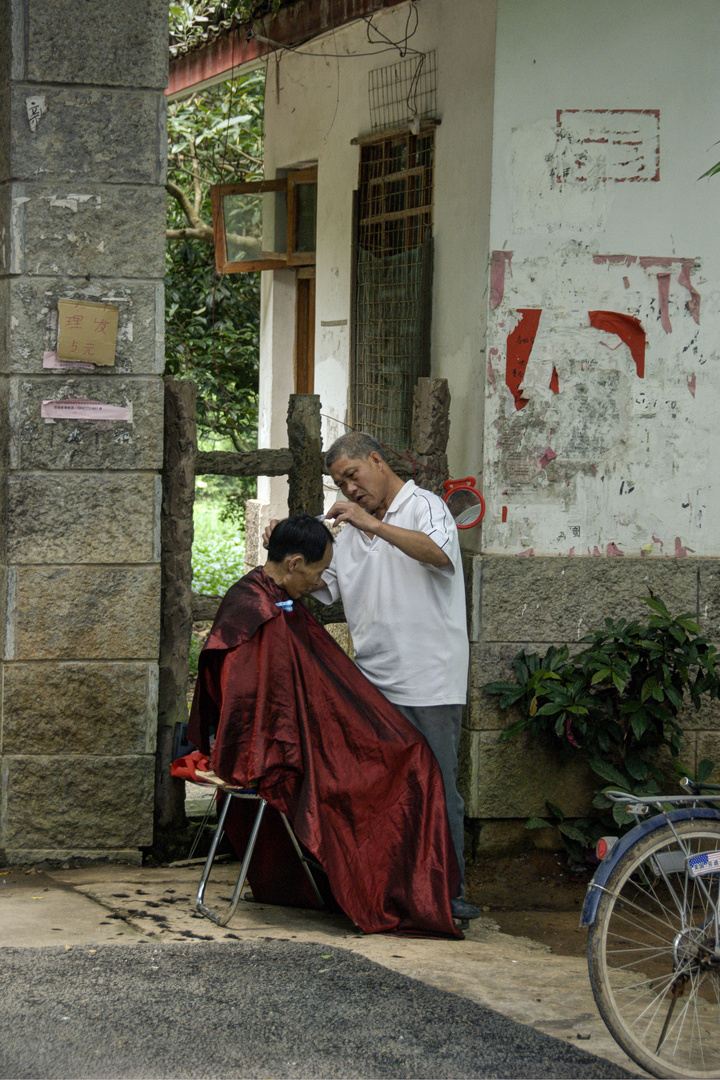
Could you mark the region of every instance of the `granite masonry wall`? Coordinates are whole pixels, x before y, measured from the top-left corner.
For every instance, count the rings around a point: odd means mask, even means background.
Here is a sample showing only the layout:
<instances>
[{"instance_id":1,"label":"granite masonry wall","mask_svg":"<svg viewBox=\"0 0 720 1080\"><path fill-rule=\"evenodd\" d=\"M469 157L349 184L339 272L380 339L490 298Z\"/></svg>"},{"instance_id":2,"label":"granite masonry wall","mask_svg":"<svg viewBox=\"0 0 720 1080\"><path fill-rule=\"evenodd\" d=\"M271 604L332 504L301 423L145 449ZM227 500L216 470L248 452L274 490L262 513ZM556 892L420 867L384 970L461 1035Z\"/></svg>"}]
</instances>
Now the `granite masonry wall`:
<instances>
[{"instance_id":1,"label":"granite masonry wall","mask_svg":"<svg viewBox=\"0 0 720 1080\"><path fill-rule=\"evenodd\" d=\"M75 856L140 860L140 849L152 842L160 602L160 477L163 449L163 362L165 214L165 101L168 9L165 0L82 0L0 0L0 331L0 627L2 666L0 709L0 861L18 863ZM56 349L60 298L109 303L120 309L115 365L85 372L48 370L43 356ZM131 409L130 420L42 419L42 401L77 397Z\"/></svg>"},{"instance_id":2,"label":"granite masonry wall","mask_svg":"<svg viewBox=\"0 0 720 1080\"><path fill-rule=\"evenodd\" d=\"M650 589L665 602L673 614L694 612L705 634L720 641L720 560L711 559L482 556L469 557L466 564L471 646L470 692L461 747L461 786L476 851L490 852L512 846L555 842L549 831L527 833L523 825L529 816L544 816L546 798L561 806L568 816L583 816L600 781L587 768L561 764L556 755L525 736L509 742L498 742L501 731L520 714L498 709L498 699L482 692L483 683L512 678L511 662L522 648L543 653L550 644L576 643L585 634L603 628L605 617L647 620L650 610L642 599ZM713 703L696 712L691 704L683 708L685 743L682 760L693 768L703 757L720 762L720 705Z\"/></svg>"}]
</instances>

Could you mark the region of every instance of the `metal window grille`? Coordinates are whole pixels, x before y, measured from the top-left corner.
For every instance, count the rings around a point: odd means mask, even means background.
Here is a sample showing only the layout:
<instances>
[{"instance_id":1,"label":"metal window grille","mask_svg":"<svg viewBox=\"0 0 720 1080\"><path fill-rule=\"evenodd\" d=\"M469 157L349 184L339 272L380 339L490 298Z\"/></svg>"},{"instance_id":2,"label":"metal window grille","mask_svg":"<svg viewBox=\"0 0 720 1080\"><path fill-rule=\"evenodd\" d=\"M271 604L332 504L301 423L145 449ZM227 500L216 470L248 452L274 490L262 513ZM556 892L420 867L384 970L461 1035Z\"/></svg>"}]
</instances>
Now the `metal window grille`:
<instances>
[{"instance_id":1,"label":"metal window grille","mask_svg":"<svg viewBox=\"0 0 720 1080\"><path fill-rule=\"evenodd\" d=\"M415 135L407 133L373 141L361 146L356 273L354 360L352 386L352 415L354 424L393 448L408 449L410 441L414 386L419 377L429 375L432 272L432 232L434 128Z\"/></svg>"},{"instance_id":2,"label":"metal window grille","mask_svg":"<svg viewBox=\"0 0 720 1080\"><path fill-rule=\"evenodd\" d=\"M375 131L400 126L411 121L431 118L437 116L436 95L437 80L436 51L415 54L397 63L369 71L369 94L371 129Z\"/></svg>"}]
</instances>

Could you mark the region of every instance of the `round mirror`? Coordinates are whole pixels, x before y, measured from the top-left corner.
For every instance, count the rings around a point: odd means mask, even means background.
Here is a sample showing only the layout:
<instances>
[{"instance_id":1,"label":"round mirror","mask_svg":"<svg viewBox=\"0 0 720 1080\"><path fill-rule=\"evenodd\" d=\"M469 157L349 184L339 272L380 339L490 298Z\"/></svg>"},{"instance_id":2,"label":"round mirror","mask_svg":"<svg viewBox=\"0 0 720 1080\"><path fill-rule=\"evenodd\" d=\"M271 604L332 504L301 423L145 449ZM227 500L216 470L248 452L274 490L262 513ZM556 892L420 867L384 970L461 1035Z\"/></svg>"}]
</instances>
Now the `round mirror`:
<instances>
[{"instance_id":1,"label":"round mirror","mask_svg":"<svg viewBox=\"0 0 720 1080\"><path fill-rule=\"evenodd\" d=\"M468 477L463 479L444 481L444 487L446 492L444 499L454 519L458 529L466 529L474 527L480 523L485 513L485 502L483 496L475 487L475 477Z\"/></svg>"}]
</instances>

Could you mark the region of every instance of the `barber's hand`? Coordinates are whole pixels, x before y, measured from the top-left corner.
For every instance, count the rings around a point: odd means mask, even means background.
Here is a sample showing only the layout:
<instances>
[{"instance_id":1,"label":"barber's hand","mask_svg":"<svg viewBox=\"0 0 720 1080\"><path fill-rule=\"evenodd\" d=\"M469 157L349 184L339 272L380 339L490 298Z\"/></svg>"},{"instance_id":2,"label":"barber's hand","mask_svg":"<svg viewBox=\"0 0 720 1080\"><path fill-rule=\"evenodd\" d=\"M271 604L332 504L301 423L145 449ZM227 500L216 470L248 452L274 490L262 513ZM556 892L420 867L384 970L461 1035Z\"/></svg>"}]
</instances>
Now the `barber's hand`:
<instances>
[{"instance_id":1,"label":"barber's hand","mask_svg":"<svg viewBox=\"0 0 720 1080\"><path fill-rule=\"evenodd\" d=\"M275 527L279 522L280 519L271 519L269 524L264 531L262 540L264 549L267 549L268 547L270 537Z\"/></svg>"},{"instance_id":2,"label":"barber's hand","mask_svg":"<svg viewBox=\"0 0 720 1080\"><path fill-rule=\"evenodd\" d=\"M336 502L326 513L326 518L333 520L334 524L347 523L365 532L375 532L377 527L380 523L376 517L365 510L358 503L349 502Z\"/></svg>"}]
</instances>

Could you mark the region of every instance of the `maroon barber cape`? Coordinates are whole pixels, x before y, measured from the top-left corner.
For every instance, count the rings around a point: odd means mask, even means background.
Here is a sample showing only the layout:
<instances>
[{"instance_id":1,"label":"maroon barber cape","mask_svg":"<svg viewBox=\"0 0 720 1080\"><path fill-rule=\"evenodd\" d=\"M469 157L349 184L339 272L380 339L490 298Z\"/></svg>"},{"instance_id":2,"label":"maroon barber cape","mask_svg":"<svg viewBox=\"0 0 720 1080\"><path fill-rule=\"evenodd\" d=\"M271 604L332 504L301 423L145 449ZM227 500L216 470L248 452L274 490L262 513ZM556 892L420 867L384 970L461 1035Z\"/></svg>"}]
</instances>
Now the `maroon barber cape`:
<instances>
[{"instance_id":1,"label":"maroon barber cape","mask_svg":"<svg viewBox=\"0 0 720 1080\"><path fill-rule=\"evenodd\" d=\"M356 925L367 933L387 931L461 937L453 922L449 899L459 891L459 870L448 825L443 783L438 764L425 739L361 673L301 602L290 603L288 596L259 566L230 588L223 601L199 661L199 672L187 737L206 754L212 729L217 729L210 762L217 775L228 783L255 787L269 804L287 815L300 842L323 867L335 900ZM318 905L279 818L268 810L249 878L255 901L312 907ZM234 799L228 817L228 835L235 841L245 829L243 801Z\"/></svg>"}]
</instances>

